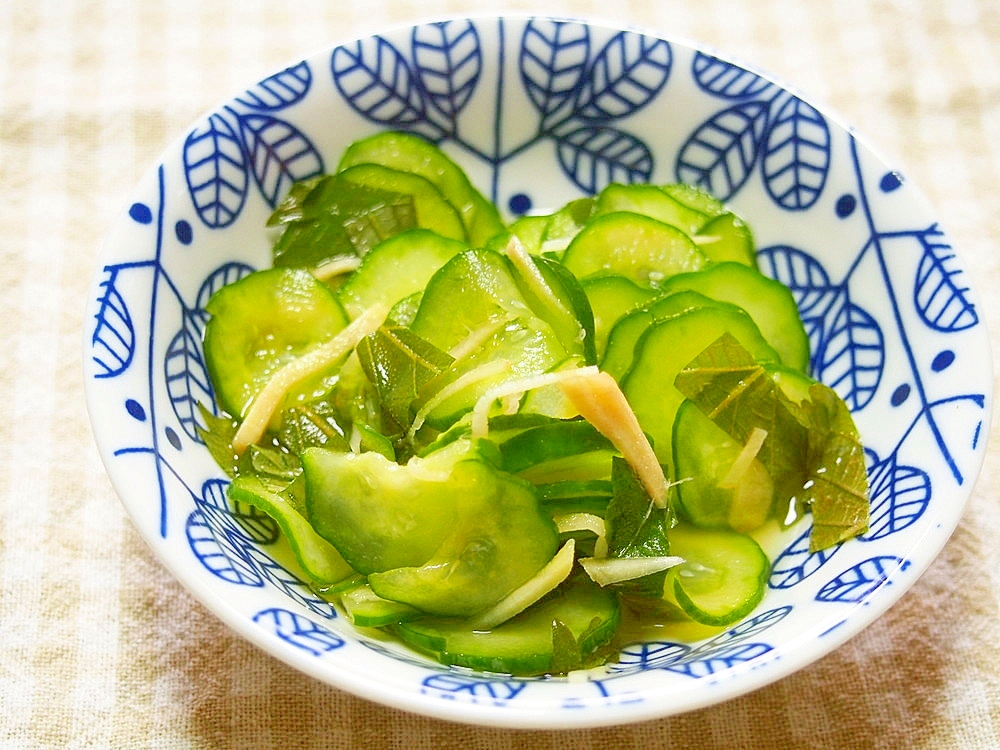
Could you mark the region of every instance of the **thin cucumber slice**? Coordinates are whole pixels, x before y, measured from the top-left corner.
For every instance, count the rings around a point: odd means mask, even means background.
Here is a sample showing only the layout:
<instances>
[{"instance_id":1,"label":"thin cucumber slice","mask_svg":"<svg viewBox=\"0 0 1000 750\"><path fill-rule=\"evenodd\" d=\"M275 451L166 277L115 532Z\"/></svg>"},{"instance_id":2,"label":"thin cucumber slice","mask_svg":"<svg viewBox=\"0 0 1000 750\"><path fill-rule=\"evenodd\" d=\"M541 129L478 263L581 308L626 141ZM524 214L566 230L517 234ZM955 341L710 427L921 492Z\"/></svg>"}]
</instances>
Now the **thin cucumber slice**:
<instances>
[{"instance_id":1,"label":"thin cucumber slice","mask_svg":"<svg viewBox=\"0 0 1000 750\"><path fill-rule=\"evenodd\" d=\"M579 232L591 217L596 199L589 196L571 201L547 217L547 222L541 243L540 250L548 256L557 258L561 258L571 241Z\"/></svg>"},{"instance_id":2,"label":"thin cucumber slice","mask_svg":"<svg viewBox=\"0 0 1000 750\"><path fill-rule=\"evenodd\" d=\"M494 673L527 676L560 673L602 661L600 657L612 641L620 621L620 612L615 594L600 588L583 575L572 578L545 599L490 631L474 631L462 621L439 618L425 618L400 624L395 630L404 642L445 664ZM566 628L558 635L553 635L557 627ZM558 652L553 641L561 643ZM566 635L573 636L570 644Z\"/></svg>"},{"instance_id":3,"label":"thin cucumber slice","mask_svg":"<svg viewBox=\"0 0 1000 750\"><path fill-rule=\"evenodd\" d=\"M694 291L717 300L734 304L745 310L755 322L765 338L780 355L781 363L804 372L809 366L810 344L795 299L787 286L764 275L755 269L739 263L723 262L713 264L697 272L676 275L665 281L661 290L666 294L678 291Z\"/></svg>"},{"instance_id":4,"label":"thin cucumber slice","mask_svg":"<svg viewBox=\"0 0 1000 750\"><path fill-rule=\"evenodd\" d=\"M733 305L715 306L696 308L651 325L643 334L636 346L633 364L622 382L622 388L645 432L650 435L657 458L664 464L672 464L672 434L675 415L684 398L673 384L677 374L708 346L725 333L731 333L759 362L779 362L779 356L763 337L748 314Z\"/></svg>"},{"instance_id":5,"label":"thin cucumber slice","mask_svg":"<svg viewBox=\"0 0 1000 750\"><path fill-rule=\"evenodd\" d=\"M363 257L360 267L338 290L338 296L347 311L353 318L372 305L379 304L391 307L401 300L422 290L434 272L454 256L469 248L464 241L450 239L428 229L410 229L378 244Z\"/></svg>"},{"instance_id":6,"label":"thin cucumber slice","mask_svg":"<svg viewBox=\"0 0 1000 750\"><path fill-rule=\"evenodd\" d=\"M679 202L711 218L726 212L725 204L709 192L698 187L682 183L673 183L661 186L662 190Z\"/></svg>"},{"instance_id":7,"label":"thin cucumber slice","mask_svg":"<svg viewBox=\"0 0 1000 750\"><path fill-rule=\"evenodd\" d=\"M680 512L696 526L729 529L741 532L749 532L763 525L772 514L775 487L769 472L756 457L743 461L745 447L731 437L706 416L691 401L685 401L678 410L674 425L673 440L674 463L676 478L680 481L676 488Z\"/></svg>"},{"instance_id":8,"label":"thin cucumber slice","mask_svg":"<svg viewBox=\"0 0 1000 750\"><path fill-rule=\"evenodd\" d=\"M597 275L610 274L625 276L641 286L657 288L669 277L676 273L698 270L708 261L686 233L675 227L639 214L627 212L615 212L596 217L590 220L569 245L562 260L569 270L581 280Z\"/></svg>"},{"instance_id":9,"label":"thin cucumber slice","mask_svg":"<svg viewBox=\"0 0 1000 750\"><path fill-rule=\"evenodd\" d=\"M710 219L708 215L677 200L668 192L654 185L612 183L601 191L594 207L593 215L597 216L619 211L624 211L641 214L676 227L689 235L696 233Z\"/></svg>"},{"instance_id":10,"label":"thin cucumber slice","mask_svg":"<svg viewBox=\"0 0 1000 750\"><path fill-rule=\"evenodd\" d=\"M420 306L411 326L414 332L444 351L448 351L468 340L469 336L494 321L522 316L530 310L521 292L506 258L498 252L482 249L473 249L453 257L430 278L423 293Z\"/></svg>"},{"instance_id":11,"label":"thin cucumber slice","mask_svg":"<svg viewBox=\"0 0 1000 750\"><path fill-rule=\"evenodd\" d=\"M272 491L255 476L240 476L233 480L228 489L228 496L235 501L245 502L262 511L276 521L304 572L314 582L320 585L329 585L345 579L354 574L354 570L343 558L335 547L317 534L307 520L279 493Z\"/></svg>"},{"instance_id":12,"label":"thin cucumber slice","mask_svg":"<svg viewBox=\"0 0 1000 750\"><path fill-rule=\"evenodd\" d=\"M725 530L701 529L682 524L670 530L670 552L684 558L685 562L668 571L664 589L664 598L674 603L693 620L706 625L723 626L732 624L749 614L760 602L763 597L770 570L769 560L756 541L747 535Z\"/></svg>"},{"instance_id":13,"label":"thin cucumber slice","mask_svg":"<svg viewBox=\"0 0 1000 750\"><path fill-rule=\"evenodd\" d=\"M476 447L454 444L425 459L412 459L403 467L376 453L339 454L319 449L307 449L302 456L307 488L307 515L317 533L332 542L357 571L368 575L368 583L376 595L443 616L467 616L491 606L536 574L556 552L558 539L552 520L540 508L529 484L497 470L479 456Z\"/></svg>"},{"instance_id":14,"label":"thin cucumber slice","mask_svg":"<svg viewBox=\"0 0 1000 750\"><path fill-rule=\"evenodd\" d=\"M416 215L417 225L435 232L444 237L464 241L468 238L460 215L453 205L449 203L432 182L419 175L376 164L358 164L342 171L338 176L353 183L412 196Z\"/></svg>"},{"instance_id":15,"label":"thin cucumber slice","mask_svg":"<svg viewBox=\"0 0 1000 750\"><path fill-rule=\"evenodd\" d=\"M500 452L503 459L502 465L505 471L515 474L554 460L580 456L595 451L609 452L614 449L609 440L598 432L589 422L582 420L573 420L535 427L524 431L510 438L500 445Z\"/></svg>"},{"instance_id":16,"label":"thin cucumber slice","mask_svg":"<svg viewBox=\"0 0 1000 750\"><path fill-rule=\"evenodd\" d=\"M756 260L755 245L751 230L741 218L732 213L727 212L712 219L703 226L695 238L699 248L712 262L733 261L756 269Z\"/></svg>"},{"instance_id":17,"label":"thin cucumber slice","mask_svg":"<svg viewBox=\"0 0 1000 750\"><path fill-rule=\"evenodd\" d=\"M229 414L242 418L259 392L276 371L310 349L331 339L348 324L347 315L335 295L306 270L283 268L255 272L219 290L205 307L211 317L206 325L204 343L206 364L218 401ZM333 368L296 387L286 398L284 407L319 398L336 383L337 369Z\"/></svg>"},{"instance_id":18,"label":"thin cucumber slice","mask_svg":"<svg viewBox=\"0 0 1000 750\"><path fill-rule=\"evenodd\" d=\"M544 235L550 218L542 215L532 216L523 216L514 221L509 227L510 233L518 238L529 253L536 255L540 253ZM500 245L499 250L509 240L498 234L492 241Z\"/></svg>"},{"instance_id":19,"label":"thin cucumber slice","mask_svg":"<svg viewBox=\"0 0 1000 750\"><path fill-rule=\"evenodd\" d=\"M727 305L694 291L680 291L661 297L657 297L645 305L623 316L614 326L610 332L601 363L601 369L607 372L620 381L631 367L634 357L635 347L642 335L653 323L668 319L692 309L706 307L718 307Z\"/></svg>"},{"instance_id":20,"label":"thin cucumber slice","mask_svg":"<svg viewBox=\"0 0 1000 750\"><path fill-rule=\"evenodd\" d=\"M361 163L373 163L418 175L430 181L459 212L469 241L474 246L483 246L492 237L505 229L495 206L476 190L463 170L438 147L429 141L417 135L395 131L387 131L356 141L347 148L338 166L338 172Z\"/></svg>"},{"instance_id":21,"label":"thin cucumber slice","mask_svg":"<svg viewBox=\"0 0 1000 750\"><path fill-rule=\"evenodd\" d=\"M603 356L612 327L627 313L645 303L655 296L657 292L645 287L641 287L631 280L621 276L610 275L591 278L580 283L588 299L593 313L594 325L595 347L599 358Z\"/></svg>"},{"instance_id":22,"label":"thin cucumber slice","mask_svg":"<svg viewBox=\"0 0 1000 750\"><path fill-rule=\"evenodd\" d=\"M422 616L420 611L408 605L378 597L368 584L363 584L341 592L340 597L341 605L351 621L355 626L376 628L392 625Z\"/></svg>"}]
</instances>

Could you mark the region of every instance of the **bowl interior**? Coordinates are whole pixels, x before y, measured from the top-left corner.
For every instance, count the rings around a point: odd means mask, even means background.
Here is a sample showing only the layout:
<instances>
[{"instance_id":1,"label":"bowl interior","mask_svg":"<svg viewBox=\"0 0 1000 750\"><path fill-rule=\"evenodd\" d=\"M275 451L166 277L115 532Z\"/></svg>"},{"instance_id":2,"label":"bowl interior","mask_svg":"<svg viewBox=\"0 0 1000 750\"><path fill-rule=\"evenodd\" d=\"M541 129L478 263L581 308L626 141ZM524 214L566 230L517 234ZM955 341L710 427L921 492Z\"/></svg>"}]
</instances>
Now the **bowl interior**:
<instances>
[{"instance_id":1,"label":"bowl interior","mask_svg":"<svg viewBox=\"0 0 1000 750\"><path fill-rule=\"evenodd\" d=\"M532 17L481 17L399 28L324 50L244 90L195 122L141 182L125 215L113 228L92 290L85 344L86 389L95 435L114 485L136 526L168 569L209 608L247 639L312 676L375 701L441 718L502 726L575 727L639 720L702 707L769 683L824 655L882 614L931 562L957 524L983 457L992 383L989 341L960 261L918 190L835 118L767 76L687 43L579 21ZM626 646L615 664L567 679L515 679L442 668L373 633L359 632L304 583L272 520L226 502L224 479L198 437L199 406L213 403L200 346L207 300L215 290L270 261L265 219L293 181L335 168L342 148L355 139L387 127L414 131L437 141L508 216L555 207L614 181L689 182L708 188L746 218L754 231L761 269L791 286L810 335L813 374L834 388L851 406L868 452L873 522L864 536L821 553L809 554L806 527L795 527L772 539L773 570L764 602L744 622L713 638L690 644L659 635Z\"/></svg>"}]
</instances>

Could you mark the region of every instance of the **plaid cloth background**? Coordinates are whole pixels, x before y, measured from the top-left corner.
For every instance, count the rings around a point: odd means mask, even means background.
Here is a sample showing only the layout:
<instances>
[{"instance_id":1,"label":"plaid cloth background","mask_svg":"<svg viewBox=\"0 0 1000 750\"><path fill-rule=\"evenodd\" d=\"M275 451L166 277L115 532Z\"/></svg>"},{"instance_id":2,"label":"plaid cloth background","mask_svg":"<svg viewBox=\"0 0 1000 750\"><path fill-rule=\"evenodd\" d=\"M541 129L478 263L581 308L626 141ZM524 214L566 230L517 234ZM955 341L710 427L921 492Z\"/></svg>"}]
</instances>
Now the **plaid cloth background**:
<instances>
[{"instance_id":1,"label":"plaid cloth background","mask_svg":"<svg viewBox=\"0 0 1000 750\"><path fill-rule=\"evenodd\" d=\"M857 748L1000 748L1000 482L996 439L963 521L937 562L885 617L833 654L784 681L707 710L632 726L573 732L520 732L453 725L380 707L307 678L242 641L193 600L156 562L125 516L97 457L83 401L80 359L84 306L102 240L140 176L196 116L230 93L315 49L396 23L471 11L521 10L589 16L704 42L762 67L828 105L853 124L928 194L978 286L987 325L998 332L1000 125L1000 0L603 0L494 0L298 0L295 4L241 0L154 2L0 0L0 746L14 748L469 748Z\"/></svg>"}]
</instances>

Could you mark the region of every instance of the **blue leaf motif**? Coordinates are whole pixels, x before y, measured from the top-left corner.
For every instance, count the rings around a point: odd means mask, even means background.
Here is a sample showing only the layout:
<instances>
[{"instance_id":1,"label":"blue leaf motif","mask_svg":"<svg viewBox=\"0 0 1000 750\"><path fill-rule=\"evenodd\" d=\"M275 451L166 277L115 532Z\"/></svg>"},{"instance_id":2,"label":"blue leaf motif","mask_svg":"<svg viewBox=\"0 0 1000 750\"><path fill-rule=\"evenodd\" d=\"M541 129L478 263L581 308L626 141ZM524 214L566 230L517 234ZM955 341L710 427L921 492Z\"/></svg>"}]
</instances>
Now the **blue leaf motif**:
<instances>
[{"instance_id":1,"label":"blue leaf motif","mask_svg":"<svg viewBox=\"0 0 1000 750\"><path fill-rule=\"evenodd\" d=\"M219 112L210 116L204 125L197 127L187 136L183 149L183 162L188 189L194 206L203 223L209 228L220 228L230 225L239 214L245 201L248 187L248 173L246 159L241 142L236 130L226 117Z\"/></svg>"},{"instance_id":2,"label":"blue leaf motif","mask_svg":"<svg viewBox=\"0 0 1000 750\"><path fill-rule=\"evenodd\" d=\"M204 482L201 489L202 495L200 499L200 503L213 509L225 512L229 511L229 499L227 493L228 481L223 479L211 479Z\"/></svg>"},{"instance_id":3,"label":"blue leaf motif","mask_svg":"<svg viewBox=\"0 0 1000 750\"><path fill-rule=\"evenodd\" d=\"M725 633L712 639L708 644L715 644L725 641L732 642L743 641L756 636L760 633L774 626L791 613L793 607L786 605L761 612L753 617L738 624Z\"/></svg>"},{"instance_id":4,"label":"blue leaf motif","mask_svg":"<svg viewBox=\"0 0 1000 750\"><path fill-rule=\"evenodd\" d=\"M240 132L245 144L251 171L266 201L273 209L293 183L323 173L322 158L307 137L291 124L270 115L258 114L238 115Z\"/></svg>"},{"instance_id":5,"label":"blue leaf motif","mask_svg":"<svg viewBox=\"0 0 1000 750\"><path fill-rule=\"evenodd\" d=\"M257 568L269 583L290 598L304 606L314 613L328 619L336 618L336 612L332 604L314 593L308 585L256 546L249 544L244 548L244 554Z\"/></svg>"},{"instance_id":6,"label":"blue leaf motif","mask_svg":"<svg viewBox=\"0 0 1000 750\"><path fill-rule=\"evenodd\" d=\"M869 479L871 510L869 530L859 538L868 542L880 539L907 528L919 519L927 508L931 498L931 488L930 477L919 468L899 464L895 452L886 460L878 463L869 470Z\"/></svg>"},{"instance_id":7,"label":"blue leaf motif","mask_svg":"<svg viewBox=\"0 0 1000 750\"><path fill-rule=\"evenodd\" d=\"M812 575L827 562L840 549L839 545L813 553L809 549L810 531L807 530L795 540L774 560L768 582L768 586L773 589L785 589L793 587Z\"/></svg>"},{"instance_id":8,"label":"blue leaf motif","mask_svg":"<svg viewBox=\"0 0 1000 750\"><path fill-rule=\"evenodd\" d=\"M823 337L823 345L814 351L812 366L814 376L835 390L853 412L863 409L874 396L880 382L885 358L883 334L877 322L865 310L849 301L845 290L826 317L829 322Z\"/></svg>"},{"instance_id":9,"label":"blue leaf motif","mask_svg":"<svg viewBox=\"0 0 1000 750\"><path fill-rule=\"evenodd\" d=\"M269 544L276 541L280 532L276 522L267 514L248 504L240 502L234 503L228 495L229 480L214 478L203 482L201 501L204 505L227 514L238 524L243 533L246 541L261 544Z\"/></svg>"},{"instance_id":10,"label":"blue leaf motif","mask_svg":"<svg viewBox=\"0 0 1000 750\"><path fill-rule=\"evenodd\" d=\"M618 658L618 663L608 665L609 672L620 673L663 668L683 660L691 651L691 647L680 643L648 641L628 644L621 649Z\"/></svg>"},{"instance_id":11,"label":"blue leaf motif","mask_svg":"<svg viewBox=\"0 0 1000 750\"><path fill-rule=\"evenodd\" d=\"M803 210L812 206L820 196L828 173L830 161L830 131L825 119L816 109L796 97L791 97L780 109L774 119L766 139L762 161L764 183L768 192L778 205L790 210Z\"/></svg>"},{"instance_id":12,"label":"blue leaf motif","mask_svg":"<svg viewBox=\"0 0 1000 750\"><path fill-rule=\"evenodd\" d=\"M101 378L115 377L125 371L130 365L135 352L135 331L133 322L126 303L116 286L118 268L105 267L106 278L100 284L102 291L99 301L91 340L92 358L98 371L94 377Z\"/></svg>"},{"instance_id":13,"label":"blue leaf motif","mask_svg":"<svg viewBox=\"0 0 1000 750\"><path fill-rule=\"evenodd\" d=\"M579 128L560 137L558 143L558 159L564 171L583 191L593 194L612 182L644 182L649 180L653 167L653 159L648 147L634 136L606 126L589 126Z\"/></svg>"},{"instance_id":14,"label":"blue leaf motif","mask_svg":"<svg viewBox=\"0 0 1000 750\"><path fill-rule=\"evenodd\" d=\"M343 647L347 642L339 635L303 616L282 608L271 608L260 611L253 617L253 621L282 640L315 656L319 656Z\"/></svg>"},{"instance_id":15,"label":"blue leaf motif","mask_svg":"<svg viewBox=\"0 0 1000 750\"><path fill-rule=\"evenodd\" d=\"M732 99L757 97L773 88L773 84L761 77L745 69L728 62L701 52L697 52L692 64L692 71L695 82L705 91L716 96Z\"/></svg>"},{"instance_id":16,"label":"blue leaf motif","mask_svg":"<svg viewBox=\"0 0 1000 750\"><path fill-rule=\"evenodd\" d=\"M243 105L261 111L276 111L290 106L302 100L310 89L312 78L311 70L307 62L303 61L261 81L235 100Z\"/></svg>"},{"instance_id":17,"label":"blue leaf motif","mask_svg":"<svg viewBox=\"0 0 1000 750\"><path fill-rule=\"evenodd\" d=\"M407 61L391 43L378 35L367 39L336 48L332 54L331 67L336 86L351 106L362 115L378 123L400 127L413 126L425 119L425 108L420 89L415 83Z\"/></svg>"},{"instance_id":18,"label":"blue leaf motif","mask_svg":"<svg viewBox=\"0 0 1000 750\"><path fill-rule=\"evenodd\" d=\"M764 643L751 643L749 644L736 644L729 648L720 649L705 658L687 661L666 668L672 671L687 675L694 678L702 678L759 658L771 651L773 647Z\"/></svg>"},{"instance_id":19,"label":"blue leaf motif","mask_svg":"<svg viewBox=\"0 0 1000 750\"><path fill-rule=\"evenodd\" d=\"M914 289L914 300L916 308L927 325L935 330L953 332L969 328L978 324L978 314L968 296L969 288L959 283L961 271L957 266L957 260L951 246L940 240L942 234L936 226L920 235L920 241L923 247L923 255L918 267Z\"/></svg>"},{"instance_id":20,"label":"blue leaf motif","mask_svg":"<svg viewBox=\"0 0 1000 750\"><path fill-rule=\"evenodd\" d=\"M873 557L848 569L820 588L815 598L822 602L859 603L881 586L887 583L896 572L905 570L909 563L901 558L889 555Z\"/></svg>"},{"instance_id":21,"label":"blue leaf motif","mask_svg":"<svg viewBox=\"0 0 1000 750\"><path fill-rule=\"evenodd\" d=\"M166 388L174 414L186 435L192 440L199 443L203 442L197 432L198 427L205 428L199 410L199 403L213 404L213 388L208 376L201 349L201 339L186 315L181 328L175 335L167 349L164 360L164 374Z\"/></svg>"},{"instance_id":22,"label":"blue leaf motif","mask_svg":"<svg viewBox=\"0 0 1000 750\"><path fill-rule=\"evenodd\" d=\"M526 687L527 683L522 681L494 679L484 679L449 673L431 674L421 682L423 686L452 696L462 693L472 696L501 700L510 700L516 698Z\"/></svg>"},{"instance_id":23,"label":"blue leaf motif","mask_svg":"<svg viewBox=\"0 0 1000 750\"><path fill-rule=\"evenodd\" d=\"M758 265L764 273L781 282L791 290L801 314L805 317L814 316L816 309L823 309L827 306L826 299L832 286L828 275L821 263L807 253L794 247L783 245L777 245L761 249L757 253Z\"/></svg>"},{"instance_id":24,"label":"blue leaf motif","mask_svg":"<svg viewBox=\"0 0 1000 750\"><path fill-rule=\"evenodd\" d=\"M242 554L248 540L240 533L232 531L231 525L219 517L228 515L207 505L202 505L188 516L185 530L189 545L194 555L209 572L226 581L234 584L261 587L265 584L259 569Z\"/></svg>"},{"instance_id":25,"label":"blue leaf motif","mask_svg":"<svg viewBox=\"0 0 1000 750\"><path fill-rule=\"evenodd\" d=\"M427 97L428 103L444 116L449 123L448 132L455 132L455 119L471 97L479 80L482 67L482 55L478 34L474 25L467 21L449 21L417 26L413 32L413 57L417 79Z\"/></svg>"},{"instance_id":26,"label":"blue leaf motif","mask_svg":"<svg viewBox=\"0 0 1000 750\"><path fill-rule=\"evenodd\" d=\"M201 285L197 294L194 308L190 313L190 318L199 339L203 337L204 329L208 316L205 310L210 299L221 288L242 278L255 270L252 266L241 262L229 262L220 266L208 275Z\"/></svg>"},{"instance_id":27,"label":"blue leaf motif","mask_svg":"<svg viewBox=\"0 0 1000 750\"><path fill-rule=\"evenodd\" d=\"M577 102L577 115L586 119L598 121L631 115L652 100L666 83L671 69L672 53L669 43L663 40L623 31L615 35L595 57Z\"/></svg>"},{"instance_id":28,"label":"blue leaf motif","mask_svg":"<svg viewBox=\"0 0 1000 750\"><path fill-rule=\"evenodd\" d=\"M568 22L533 19L526 26L522 40L519 61L520 74L529 97L542 116L543 125L564 106L575 100L583 84L590 50L589 29L586 25Z\"/></svg>"},{"instance_id":29,"label":"blue leaf motif","mask_svg":"<svg viewBox=\"0 0 1000 750\"><path fill-rule=\"evenodd\" d=\"M731 198L748 179L757 160L761 142L766 132L768 120L768 104L760 101L750 101L737 104L714 115L697 129L682 146L677 158L676 173L678 181L700 186L723 200Z\"/></svg>"}]
</instances>

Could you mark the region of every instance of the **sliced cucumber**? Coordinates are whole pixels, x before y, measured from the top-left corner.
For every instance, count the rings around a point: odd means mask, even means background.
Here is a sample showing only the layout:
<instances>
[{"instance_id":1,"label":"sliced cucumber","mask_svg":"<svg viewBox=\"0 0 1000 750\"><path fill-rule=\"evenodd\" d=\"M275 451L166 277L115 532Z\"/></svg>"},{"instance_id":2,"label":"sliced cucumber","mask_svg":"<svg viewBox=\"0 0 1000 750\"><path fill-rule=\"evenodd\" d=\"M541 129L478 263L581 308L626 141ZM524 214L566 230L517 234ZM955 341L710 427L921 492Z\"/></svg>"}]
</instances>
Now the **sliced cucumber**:
<instances>
[{"instance_id":1,"label":"sliced cucumber","mask_svg":"<svg viewBox=\"0 0 1000 750\"><path fill-rule=\"evenodd\" d=\"M352 318L375 303L391 307L404 298L421 291L434 272L454 256L469 248L465 242L447 238L427 229L410 229L378 244L364 256L360 266L338 290L338 296Z\"/></svg>"},{"instance_id":2,"label":"sliced cucumber","mask_svg":"<svg viewBox=\"0 0 1000 750\"><path fill-rule=\"evenodd\" d=\"M670 530L670 552L684 558L685 562L669 570L665 581L664 599L675 604L694 621L707 625L720 626L730 625L746 616L758 605L763 597L770 570L769 560L756 541L747 535L725 530L701 529L682 524Z\"/></svg>"},{"instance_id":3,"label":"sliced cucumber","mask_svg":"<svg viewBox=\"0 0 1000 750\"><path fill-rule=\"evenodd\" d=\"M355 626L376 628L392 625L422 616L420 611L408 605L388 600L378 596L368 584L362 584L341 592L340 597L341 605L351 621Z\"/></svg>"},{"instance_id":4,"label":"sliced cucumber","mask_svg":"<svg viewBox=\"0 0 1000 750\"><path fill-rule=\"evenodd\" d=\"M572 578L545 599L513 618L489 631L472 631L463 621L438 618L425 618L400 624L395 630L404 642L445 664L495 673L527 676L548 674L588 666L611 644L621 618L615 594L600 588L583 575ZM558 653L554 646L554 629L559 626L566 628L575 642L571 646L562 641Z\"/></svg>"},{"instance_id":5,"label":"sliced cucumber","mask_svg":"<svg viewBox=\"0 0 1000 750\"><path fill-rule=\"evenodd\" d=\"M681 480L676 489L681 513L696 526L730 529L741 532L748 532L761 526L770 516L774 499L774 483L764 465L757 459L744 456L745 448L715 424L690 401L685 401L678 410L673 431L673 450L676 479Z\"/></svg>"},{"instance_id":6,"label":"sliced cucumber","mask_svg":"<svg viewBox=\"0 0 1000 750\"><path fill-rule=\"evenodd\" d=\"M459 254L450 260L431 277L423 293L420 306L411 326L414 332L444 351L449 351L466 341L469 336L496 321L520 317L530 312L528 304L524 298L506 258L498 252L482 249L475 249Z\"/></svg>"},{"instance_id":7,"label":"sliced cucumber","mask_svg":"<svg viewBox=\"0 0 1000 750\"><path fill-rule=\"evenodd\" d=\"M306 270L282 268L259 271L221 289L209 301L206 310L211 316L205 328L204 347L206 364L217 398L224 409L233 416L242 418L257 394L278 369L315 346L331 339L348 324L347 315L335 295ZM325 394L336 382L337 372L334 368L309 379L296 387L286 398L284 408L299 402L312 400Z\"/></svg>"},{"instance_id":8,"label":"sliced cucumber","mask_svg":"<svg viewBox=\"0 0 1000 750\"><path fill-rule=\"evenodd\" d=\"M601 368L620 381L631 367L635 352L635 347L642 335L653 323L667 319L696 308L711 307L719 307L725 304L694 291L682 291L659 297L623 316L614 326L610 332L601 364Z\"/></svg>"},{"instance_id":9,"label":"sliced cucumber","mask_svg":"<svg viewBox=\"0 0 1000 750\"><path fill-rule=\"evenodd\" d=\"M359 164L343 170L338 177L357 184L412 196L416 215L417 225L435 232L444 237L465 241L467 236L461 217L455 208L430 181L419 175L376 164Z\"/></svg>"},{"instance_id":10,"label":"sliced cucumber","mask_svg":"<svg viewBox=\"0 0 1000 750\"><path fill-rule=\"evenodd\" d=\"M235 477L229 487L228 494L233 500L247 503L262 511L275 520L289 544L297 560L308 577L320 585L328 585L346 579L354 573L353 569L344 559L335 547L316 533L305 517L298 512L286 498L266 486L255 476Z\"/></svg>"},{"instance_id":11,"label":"sliced cucumber","mask_svg":"<svg viewBox=\"0 0 1000 750\"><path fill-rule=\"evenodd\" d=\"M725 204L709 192L698 187L683 183L673 183L661 186L662 190L679 202L711 218L726 212Z\"/></svg>"},{"instance_id":12,"label":"sliced cucumber","mask_svg":"<svg viewBox=\"0 0 1000 750\"><path fill-rule=\"evenodd\" d=\"M610 456L614 449L609 440L598 432L589 422L582 420L571 420L535 427L517 434L500 445L504 471L516 474L533 467L538 467L548 462L561 459L578 457L583 459L584 455L597 451L608 456L608 469L610 473Z\"/></svg>"},{"instance_id":13,"label":"sliced cucumber","mask_svg":"<svg viewBox=\"0 0 1000 750\"><path fill-rule=\"evenodd\" d=\"M729 332L760 362L778 362L779 356L763 337L748 314L735 306L719 303L715 306L695 308L653 324L644 332L636 346L633 363L622 383L622 388L645 431L653 438L656 455L662 464L672 464L672 431L676 411L684 399L673 383L677 374L699 354L723 334Z\"/></svg>"},{"instance_id":14,"label":"sliced cucumber","mask_svg":"<svg viewBox=\"0 0 1000 750\"><path fill-rule=\"evenodd\" d=\"M676 273L698 270L707 262L706 257L695 245L688 235L675 227L639 214L624 212L615 212L596 217L590 220L569 245L563 258L564 265L579 279L583 280L595 275L610 274L625 276L641 286L657 289L665 279Z\"/></svg>"},{"instance_id":15,"label":"sliced cucumber","mask_svg":"<svg viewBox=\"0 0 1000 750\"><path fill-rule=\"evenodd\" d=\"M338 166L338 172L358 164L373 163L418 175L431 182L458 211L468 239L473 246L483 246L492 237L505 229L495 206L475 189L462 169L436 145L417 135L389 130L354 142L345 151Z\"/></svg>"},{"instance_id":16,"label":"sliced cucumber","mask_svg":"<svg viewBox=\"0 0 1000 750\"><path fill-rule=\"evenodd\" d=\"M338 454L320 449L307 449L302 456L307 488L307 516L318 534L331 541L358 572L366 574L373 592L383 598L407 604L433 614L467 616L489 607L536 574L552 557L559 541L550 517L540 509L533 489L525 482L495 469L492 464L480 458L476 448L455 443L425 459L412 459L403 467L376 453Z\"/></svg>"},{"instance_id":17,"label":"sliced cucumber","mask_svg":"<svg viewBox=\"0 0 1000 750\"><path fill-rule=\"evenodd\" d=\"M597 216L619 211L624 211L641 214L676 227L688 235L698 232L708 219L708 215L677 200L668 192L654 185L612 183L602 190L597 199L592 215Z\"/></svg>"},{"instance_id":18,"label":"sliced cucumber","mask_svg":"<svg viewBox=\"0 0 1000 750\"><path fill-rule=\"evenodd\" d=\"M779 354L784 365L803 371L809 366L809 340L800 317L796 302L790 290L783 284L739 263L722 262L713 264L697 272L676 275L665 281L661 290L666 294L683 290L695 291L714 299L734 304L745 310L755 322L765 338Z\"/></svg>"},{"instance_id":19,"label":"sliced cucumber","mask_svg":"<svg viewBox=\"0 0 1000 750\"><path fill-rule=\"evenodd\" d=\"M742 219L735 214L727 212L712 219L703 226L695 238L699 248L711 261L718 262L730 261L756 268L756 257L754 240L750 229Z\"/></svg>"},{"instance_id":20,"label":"sliced cucumber","mask_svg":"<svg viewBox=\"0 0 1000 750\"><path fill-rule=\"evenodd\" d=\"M614 325L627 313L656 296L656 292L646 287L641 287L631 280L621 276L609 275L587 279L581 285L590 303L594 319L595 345L598 357L602 357L607 344L608 337Z\"/></svg>"}]
</instances>

